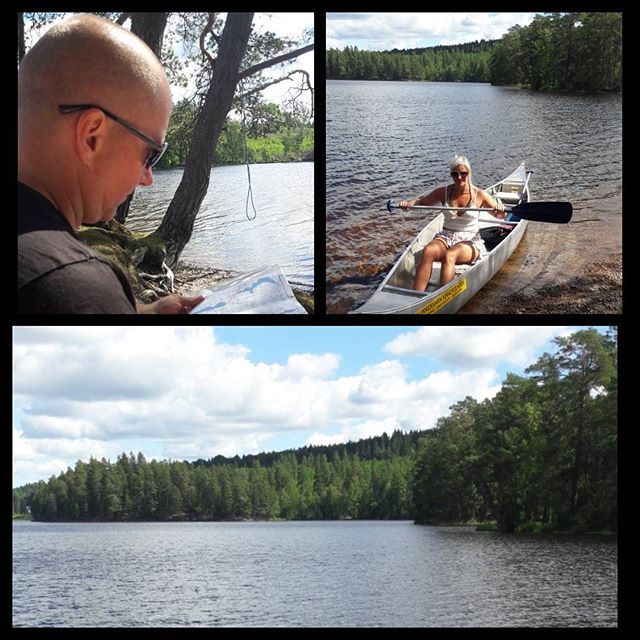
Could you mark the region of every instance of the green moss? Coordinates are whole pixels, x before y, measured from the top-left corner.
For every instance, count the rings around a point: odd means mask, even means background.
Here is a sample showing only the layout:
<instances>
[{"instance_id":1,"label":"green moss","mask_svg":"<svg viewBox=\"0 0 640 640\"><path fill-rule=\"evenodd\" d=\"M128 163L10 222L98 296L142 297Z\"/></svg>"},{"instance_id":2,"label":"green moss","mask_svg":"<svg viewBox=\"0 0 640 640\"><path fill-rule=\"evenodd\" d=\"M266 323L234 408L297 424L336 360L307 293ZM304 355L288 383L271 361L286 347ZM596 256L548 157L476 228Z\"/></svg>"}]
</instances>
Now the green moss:
<instances>
[{"instance_id":1,"label":"green moss","mask_svg":"<svg viewBox=\"0 0 640 640\"><path fill-rule=\"evenodd\" d=\"M308 293L297 289L293 289L293 293L298 301L305 309L309 314L314 314L314 302L315 302L313 294Z\"/></svg>"},{"instance_id":2,"label":"green moss","mask_svg":"<svg viewBox=\"0 0 640 640\"><path fill-rule=\"evenodd\" d=\"M115 221L110 221L106 227L80 227L77 233L78 237L96 251L106 256L118 265L125 273L134 287L141 287L140 281L136 267L136 261L139 256L137 250L137 241L126 228Z\"/></svg>"},{"instance_id":3,"label":"green moss","mask_svg":"<svg viewBox=\"0 0 640 640\"><path fill-rule=\"evenodd\" d=\"M100 226L81 226L77 233L80 239L96 251L112 260L126 275L129 280L136 295L142 292L145 288L139 276L138 269L146 272L157 273L161 271L162 263L166 256L164 241L159 236L152 234L133 233L123 225L112 220Z\"/></svg>"}]
</instances>

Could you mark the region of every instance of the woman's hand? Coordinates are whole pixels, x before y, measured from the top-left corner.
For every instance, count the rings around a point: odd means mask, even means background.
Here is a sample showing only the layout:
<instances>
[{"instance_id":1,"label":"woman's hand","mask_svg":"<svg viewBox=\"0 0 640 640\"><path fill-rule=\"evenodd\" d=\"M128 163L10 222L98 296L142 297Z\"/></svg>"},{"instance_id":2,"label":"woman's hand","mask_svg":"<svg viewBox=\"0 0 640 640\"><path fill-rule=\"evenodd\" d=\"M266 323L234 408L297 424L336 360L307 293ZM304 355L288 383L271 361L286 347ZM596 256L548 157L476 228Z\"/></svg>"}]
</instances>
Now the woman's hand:
<instances>
[{"instance_id":1,"label":"woman's hand","mask_svg":"<svg viewBox=\"0 0 640 640\"><path fill-rule=\"evenodd\" d=\"M497 201L494 208L492 215L495 217L500 218L504 218L506 214L505 208L503 203L498 201Z\"/></svg>"},{"instance_id":2,"label":"woman's hand","mask_svg":"<svg viewBox=\"0 0 640 640\"><path fill-rule=\"evenodd\" d=\"M401 200L399 204L400 208L406 211L410 209L410 207L414 205L416 201L412 200Z\"/></svg>"}]
</instances>

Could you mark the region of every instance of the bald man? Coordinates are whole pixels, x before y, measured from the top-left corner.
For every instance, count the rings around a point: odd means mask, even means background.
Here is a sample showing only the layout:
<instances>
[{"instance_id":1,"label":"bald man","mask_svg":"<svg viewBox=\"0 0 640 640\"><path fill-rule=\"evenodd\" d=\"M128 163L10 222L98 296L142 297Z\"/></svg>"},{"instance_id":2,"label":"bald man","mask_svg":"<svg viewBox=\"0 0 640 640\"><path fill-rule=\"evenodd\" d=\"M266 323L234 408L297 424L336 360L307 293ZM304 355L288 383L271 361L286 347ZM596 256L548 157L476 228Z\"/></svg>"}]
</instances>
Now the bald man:
<instances>
[{"instance_id":1,"label":"bald man","mask_svg":"<svg viewBox=\"0 0 640 640\"><path fill-rule=\"evenodd\" d=\"M167 148L164 140L172 106L169 84L160 62L144 42L125 29L105 19L89 15L75 15L55 25L31 48L20 64L18 78L18 221L18 312L27 313L186 313L203 299L169 295L149 305L138 305L126 276L115 264L80 241L74 231L82 224L111 220L122 202L138 186L149 186L153 183L152 168Z\"/></svg>"}]
</instances>

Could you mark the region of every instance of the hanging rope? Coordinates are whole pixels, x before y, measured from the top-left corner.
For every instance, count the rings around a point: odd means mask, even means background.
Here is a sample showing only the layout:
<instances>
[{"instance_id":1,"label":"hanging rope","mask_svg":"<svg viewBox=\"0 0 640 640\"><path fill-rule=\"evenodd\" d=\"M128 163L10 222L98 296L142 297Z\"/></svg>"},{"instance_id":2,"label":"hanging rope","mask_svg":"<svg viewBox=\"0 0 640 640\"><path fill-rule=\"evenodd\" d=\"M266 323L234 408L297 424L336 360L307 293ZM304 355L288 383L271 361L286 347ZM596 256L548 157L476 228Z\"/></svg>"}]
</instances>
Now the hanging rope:
<instances>
[{"instance_id":1,"label":"hanging rope","mask_svg":"<svg viewBox=\"0 0 640 640\"><path fill-rule=\"evenodd\" d=\"M255 220L257 213L254 203L253 198L251 179L249 160L249 155L246 130L245 119L244 100L241 103L241 118L244 144L245 158L248 180L248 189L245 210L245 215L249 221ZM249 199L253 210L253 216L250 218L249 211Z\"/></svg>"}]
</instances>

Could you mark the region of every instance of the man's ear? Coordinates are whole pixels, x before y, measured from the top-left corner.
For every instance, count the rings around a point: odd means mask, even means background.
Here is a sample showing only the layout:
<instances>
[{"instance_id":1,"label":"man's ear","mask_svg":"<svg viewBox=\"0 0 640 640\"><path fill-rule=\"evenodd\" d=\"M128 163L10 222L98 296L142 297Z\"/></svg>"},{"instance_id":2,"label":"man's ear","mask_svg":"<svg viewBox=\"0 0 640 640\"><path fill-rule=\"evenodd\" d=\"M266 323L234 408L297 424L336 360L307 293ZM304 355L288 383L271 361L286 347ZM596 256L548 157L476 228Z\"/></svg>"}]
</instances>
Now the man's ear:
<instances>
[{"instance_id":1,"label":"man's ear","mask_svg":"<svg viewBox=\"0 0 640 640\"><path fill-rule=\"evenodd\" d=\"M75 131L75 145L76 151L82 163L89 167L93 165L99 152L102 150L107 127L106 116L98 109L90 109L81 113L77 121Z\"/></svg>"}]
</instances>

